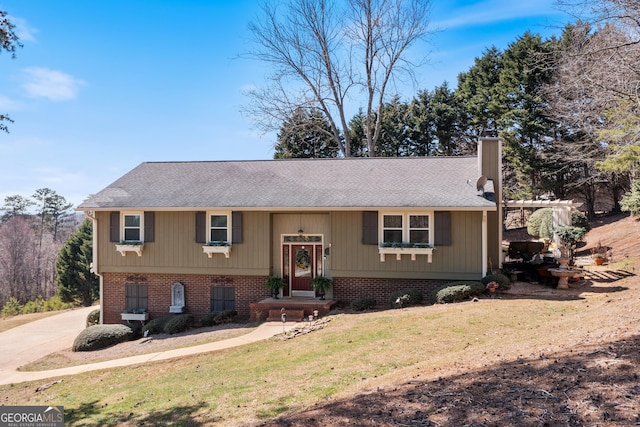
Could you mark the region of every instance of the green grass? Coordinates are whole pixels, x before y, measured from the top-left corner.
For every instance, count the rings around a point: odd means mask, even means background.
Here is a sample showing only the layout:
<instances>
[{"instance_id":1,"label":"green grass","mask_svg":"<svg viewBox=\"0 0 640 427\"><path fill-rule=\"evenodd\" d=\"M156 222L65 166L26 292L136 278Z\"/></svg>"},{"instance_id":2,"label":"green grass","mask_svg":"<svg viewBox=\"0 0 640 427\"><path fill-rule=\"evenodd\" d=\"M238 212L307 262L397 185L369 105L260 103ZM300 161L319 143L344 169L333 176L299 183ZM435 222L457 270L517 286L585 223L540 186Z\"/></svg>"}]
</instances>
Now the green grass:
<instances>
[{"instance_id":1,"label":"green grass","mask_svg":"<svg viewBox=\"0 0 640 427\"><path fill-rule=\"evenodd\" d=\"M582 300L563 301L545 300L496 300L357 314L342 314L335 316L325 329L290 340L274 339L218 352L154 363L72 376L42 392L35 393L34 388L51 380L0 387L3 405L61 405L65 407L66 425L74 426L149 425L198 425L205 423L229 425L250 425L285 413L298 411L384 383L405 381L418 375L437 372L455 366L472 366L482 359L497 360L503 357L520 357L525 345L545 345L552 335L562 328L589 329L590 310L601 310L604 304L587 304Z\"/></svg>"}]
</instances>

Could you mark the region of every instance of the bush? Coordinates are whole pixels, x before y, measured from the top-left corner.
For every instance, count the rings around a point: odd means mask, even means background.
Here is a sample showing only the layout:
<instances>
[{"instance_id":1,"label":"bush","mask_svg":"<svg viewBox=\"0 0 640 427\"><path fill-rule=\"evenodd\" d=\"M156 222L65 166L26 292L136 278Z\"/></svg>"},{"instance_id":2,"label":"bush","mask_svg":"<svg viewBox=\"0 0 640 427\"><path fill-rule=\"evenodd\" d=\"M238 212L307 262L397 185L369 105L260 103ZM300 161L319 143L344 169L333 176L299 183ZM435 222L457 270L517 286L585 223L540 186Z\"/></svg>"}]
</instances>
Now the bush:
<instances>
[{"instance_id":1,"label":"bush","mask_svg":"<svg viewBox=\"0 0 640 427\"><path fill-rule=\"evenodd\" d=\"M207 315L202 319L201 324L204 327L218 325L224 323L229 323L233 322L234 318L237 314L237 311L233 310L226 310L219 313L211 313Z\"/></svg>"},{"instance_id":2,"label":"bush","mask_svg":"<svg viewBox=\"0 0 640 427\"><path fill-rule=\"evenodd\" d=\"M193 318L191 314L183 314L173 317L169 318L169 319L164 326L164 332L168 334L174 334L186 331L192 322Z\"/></svg>"},{"instance_id":3,"label":"bush","mask_svg":"<svg viewBox=\"0 0 640 427\"><path fill-rule=\"evenodd\" d=\"M131 340L135 337L135 333L132 328L125 325L114 324L116 325L93 325L83 330L75 339L71 350L75 352L84 351L93 351L103 349L119 343Z\"/></svg>"},{"instance_id":4,"label":"bush","mask_svg":"<svg viewBox=\"0 0 640 427\"><path fill-rule=\"evenodd\" d=\"M141 332L144 336L146 334L150 335L163 333L166 323L172 318L168 317L157 318L153 319L143 326Z\"/></svg>"},{"instance_id":5,"label":"bush","mask_svg":"<svg viewBox=\"0 0 640 427\"><path fill-rule=\"evenodd\" d=\"M395 306L399 301L402 307L421 304L423 300L423 295L421 291L416 289L403 289L393 293L390 298L392 306Z\"/></svg>"},{"instance_id":6,"label":"bush","mask_svg":"<svg viewBox=\"0 0 640 427\"><path fill-rule=\"evenodd\" d=\"M97 309L93 310L87 315L86 324L87 327L99 324L100 320L100 309Z\"/></svg>"},{"instance_id":7,"label":"bush","mask_svg":"<svg viewBox=\"0 0 640 427\"><path fill-rule=\"evenodd\" d=\"M591 227L589 220L585 214L581 212L576 210L577 211L572 211L571 216L571 225L575 227L579 227L585 229L585 231L590 231Z\"/></svg>"},{"instance_id":8,"label":"bush","mask_svg":"<svg viewBox=\"0 0 640 427\"><path fill-rule=\"evenodd\" d=\"M44 310L44 302L43 298L39 297L34 301L28 301L23 305L21 310L21 314L26 314L43 312Z\"/></svg>"},{"instance_id":9,"label":"bush","mask_svg":"<svg viewBox=\"0 0 640 427\"><path fill-rule=\"evenodd\" d=\"M511 282L509 278L505 275L501 273L493 273L495 274L490 274L481 279L481 283L486 286L490 282L494 281L499 284L498 290L508 290L511 286Z\"/></svg>"},{"instance_id":10,"label":"bush","mask_svg":"<svg viewBox=\"0 0 640 427\"><path fill-rule=\"evenodd\" d=\"M436 290L433 295L433 302L440 304L457 302L469 300L470 298L481 295L485 290L485 285L480 282L452 282Z\"/></svg>"},{"instance_id":11,"label":"bush","mask_svg":"<svg viewBox=\"0 0 640 427\"><path fill-rule=\"evenodd\" d=\"M552 208L543 208L535 211L529 217L527 224L527 232L532 236L542 239L553 239L553 231Z\"/></svg>"},{"instance_id":12,"label":"bush","mask_svg":"<svg viewBox=\"0 0 640 427\"><path fill-rule=\"evenodd\" d=\"M369 297L363 297L355 299L351 302L350 306L353 311L363 311L369 309L374 309L376 305L376 299Z\"/></svg>"},{"instance_id":13,"label":"bush","mask_svg":"<svg viewBox=\"0 0 640 427\"><path fill-rule=\"evenodd\" d=\"M13 316L21 314L22 310L22 306L15 297L10 297L3 307L1 312L3 317L8 316Z\"/></svg>"}]
</instances>

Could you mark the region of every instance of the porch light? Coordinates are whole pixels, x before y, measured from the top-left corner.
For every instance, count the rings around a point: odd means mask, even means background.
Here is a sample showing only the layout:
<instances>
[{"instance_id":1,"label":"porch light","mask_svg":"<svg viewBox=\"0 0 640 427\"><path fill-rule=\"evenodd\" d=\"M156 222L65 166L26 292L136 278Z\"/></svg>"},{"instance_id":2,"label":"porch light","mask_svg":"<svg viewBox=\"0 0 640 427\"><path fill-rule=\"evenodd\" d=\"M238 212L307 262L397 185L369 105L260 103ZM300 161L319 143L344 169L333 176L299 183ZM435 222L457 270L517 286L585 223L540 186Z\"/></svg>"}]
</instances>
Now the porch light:
<instances>
[{"instance_id":1,"label":"porch light","mask_svg":"<svg viewBox=\"0 0 640 427\"><path fill-rule=\"evenodd\" d=\"M301 227L298 231L298 233L299 237L303 237L304 231Z\"/></svg>"}]
</instances>

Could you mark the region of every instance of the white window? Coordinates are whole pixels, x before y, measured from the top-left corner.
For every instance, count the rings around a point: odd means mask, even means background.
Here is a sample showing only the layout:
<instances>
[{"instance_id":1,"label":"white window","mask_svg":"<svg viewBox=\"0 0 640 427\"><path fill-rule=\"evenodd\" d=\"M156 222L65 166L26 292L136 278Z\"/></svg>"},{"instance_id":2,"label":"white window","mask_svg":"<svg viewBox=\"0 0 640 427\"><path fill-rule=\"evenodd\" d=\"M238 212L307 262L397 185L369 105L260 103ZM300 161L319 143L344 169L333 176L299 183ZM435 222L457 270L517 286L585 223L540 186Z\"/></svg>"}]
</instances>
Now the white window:
<instances>
[{"instance_id":1,"label":"white window","mask_svg":"<svg viewBox=\"0 0 640 427\"><path fill-rule=\"evenodd\" d=\"M408 230L409 234L408 239L409 243L418 244L428 244L431 242L430 237L430 219L429 215L423 214L417 215L409 214L409 228Z\"/></svg>"},{"instance_id":2,"label":"white window","mask_svg":"<svg viewBox=\"0 0 640 427\"><path fill-rule=\"evenodd\" d=\"M124 212L122 215L122 219L121 223L123 224L122 233L122 240L126 242L144 242L144 214L141 212Z\"/></svg>"},{"instance_id":3,"label":"white window","mask_svg":"<svg viewBox=\"0 0 640 427\"><path fill-rule=\"evenodd\" d=\"M413 246L426 246L432 244L431 222L432 212L403 213L389 213L381 213L380 241L382 246L394 245Z\"/></svg>"},{"instance_id":4,"label":"white window","mask_svg":"<svg viewBox=\"0 0 640 427\"><path fill-rule=\"evenodd\" d=\"M231 241L231 212L209 212L207 216L207 231L208 229L207 243L211 243L223 245L230 245Z\"/></svg>"}]
</instances>

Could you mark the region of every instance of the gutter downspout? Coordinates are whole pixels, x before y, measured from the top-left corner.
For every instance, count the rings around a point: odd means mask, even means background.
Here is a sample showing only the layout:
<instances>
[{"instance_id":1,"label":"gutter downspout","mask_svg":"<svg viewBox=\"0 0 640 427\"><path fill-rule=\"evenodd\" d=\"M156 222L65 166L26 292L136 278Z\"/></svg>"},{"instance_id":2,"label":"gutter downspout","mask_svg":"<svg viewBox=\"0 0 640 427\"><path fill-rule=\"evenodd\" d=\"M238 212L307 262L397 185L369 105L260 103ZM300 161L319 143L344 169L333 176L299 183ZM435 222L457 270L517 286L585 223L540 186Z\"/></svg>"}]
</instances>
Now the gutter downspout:
<instances>
[{"instance_id":1,"label":"gutter downspout","mask_svg":"<svg viewBox=\"0 0 640 427\"><path fill-rule=\"evenodd\" d=\"M99 277L99 289L100 311L100 324L103 324L103 276L99 273L98 262L98 240L97 236L98 232L98 220L93 211L85 211L85 216L92 221L92 262L90 271L94 274Z\"/></svg>"},{"instance_id":2,"label":"gutter downspout","mask_svg":"<svg viewBox=\"0 0 640 427\"><path fill-rule=\"evenodd\" d=\"M482 275L483 279L487 274L488 258L488 222L487 211L483 209L482 214Z\"/></svg>"}]
</instances>

